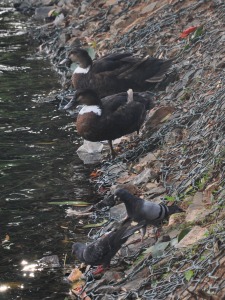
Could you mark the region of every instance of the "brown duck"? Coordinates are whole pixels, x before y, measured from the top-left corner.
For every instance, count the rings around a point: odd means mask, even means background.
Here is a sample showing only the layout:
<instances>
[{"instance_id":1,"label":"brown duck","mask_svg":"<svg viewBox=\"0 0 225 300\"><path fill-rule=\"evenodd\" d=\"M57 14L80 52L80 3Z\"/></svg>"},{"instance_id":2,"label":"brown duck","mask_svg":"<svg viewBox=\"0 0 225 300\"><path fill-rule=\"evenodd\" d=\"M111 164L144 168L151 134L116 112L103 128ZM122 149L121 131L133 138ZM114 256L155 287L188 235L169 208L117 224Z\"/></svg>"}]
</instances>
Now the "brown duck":
<instances>
[{"instance_id":1,"label":"brown duck","mask_svg":"<svg viewBox=\"0 0 225 300\"><path fill-rule=\"evenodd\" d=\"M68 58L71 63L75 62L79 65L74 71L72 78L72 84L75 89L95 89L100 97L103 97L126 91L131 88L135 91L143 91L154 88L156 84L162 81L165 74L171 66L172 61L159 59L152 57L147 57L141 58L133 56L132 53L117 53L109 54L93 62L87 51L79 48L74 50L69 53Z\"/></svg>"},{"instance_id":2,"label":"brown duck","mask_svg":"<svg viewBox=\"0 0 225 300\"><path fill-rule=\"evenodd\" d=\"M100 99L94 90L87 89L85 90L77 90L75 95L76 97L75 101L69 103L70 107L67 106L66 109L70 108L74 104L83 106L78 115L76 125L78 134L86 140L94 142L108 140L112 157L114 157L115 153L111 141L122 136L136 131L138 132L146 117L146 111L154 107L153 101L154 97L151 92L134 93L131 89L126 92L113 95Z\"/></svg>"}]
</instances>

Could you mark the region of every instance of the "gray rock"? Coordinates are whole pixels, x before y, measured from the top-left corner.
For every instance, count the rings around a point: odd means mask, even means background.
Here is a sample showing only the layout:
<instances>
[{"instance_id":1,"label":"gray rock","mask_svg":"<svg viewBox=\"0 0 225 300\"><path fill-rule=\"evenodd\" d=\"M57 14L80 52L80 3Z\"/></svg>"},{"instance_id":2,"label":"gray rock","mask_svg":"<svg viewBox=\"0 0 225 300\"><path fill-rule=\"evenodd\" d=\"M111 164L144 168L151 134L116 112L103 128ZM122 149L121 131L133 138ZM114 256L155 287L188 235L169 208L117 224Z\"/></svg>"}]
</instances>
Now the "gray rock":
<instances>
[{"instance_id":1,"label":"gray rock","mask_svg":"<svg viewBox=\"0 0 225 300\"><path fill-rule=\"evenodd\" d=\"M46 267L57 268L55 267L60 267L59 259L57 255L53 255L49 256L46 256L40 259L39 262L40 263L46 265Z\"/></svg>"},{"instance_id":2,"label":"gray rock","mask_svg":"<svg viewBox=\"0 0 225 300\"><path fill-rule=\"evenodd\" d=\"M44 7L39 7L35 9L35 13L34 18L37 20L43 20L48 17L48 13L56 7L52 6L42 6Z\"/></svg>"},{"instance_id":3,"label":"gray rock","mask_svg":"<svg viewBox=\"0 0 225 300\"><path fill-rule=\"evenodd\" d=\"M153 173L151 169L147 168L144 170L133 179L132 182L133 184L137 184L137 185L142 183L146 183L155 177L155 173L154 172Z\"/></svg>"},{"instance_id":4,"label":"gray rock","mask_svg":"<svg viewBox=\"0 0 225 300\"><path fill-rule=\"evenodd\" d=\"M118 221L122 221L127 215L126 209L124 203L122 203L120 204L115 206L110 209L110 214L111 218Z\"/></svg>"},{"instance_id":5,"label":"gray rock","mask_svg":"<svg viewBox=\"0 0 225 300\"><path fill-rule=\"evenodd\" d=\"M205 205L203 201L203 194L202 192L198 192L194 195L193 199L193 203L189 205L189 206L186 212L186 222L193 222L198 221L204 219L207 215L211 213L211 210L206 208L205 209Z\"/></svg>"}]
</instances>

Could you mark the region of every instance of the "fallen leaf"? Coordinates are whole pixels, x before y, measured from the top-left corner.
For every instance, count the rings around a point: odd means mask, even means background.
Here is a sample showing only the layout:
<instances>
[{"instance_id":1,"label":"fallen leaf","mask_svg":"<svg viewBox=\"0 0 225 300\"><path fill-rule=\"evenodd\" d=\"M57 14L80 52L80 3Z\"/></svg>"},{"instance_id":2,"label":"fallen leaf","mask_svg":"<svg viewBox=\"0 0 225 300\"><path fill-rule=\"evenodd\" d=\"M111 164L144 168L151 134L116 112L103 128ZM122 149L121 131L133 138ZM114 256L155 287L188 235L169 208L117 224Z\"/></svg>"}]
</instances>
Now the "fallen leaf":
<instances>
[{"instance_id":1,"label":"fallen leaf","mask_svg":"<svg viewBox=\"0 0 225 300\"><path fill-rule=\"evenodd\" d=\"M6 233L5 240L5 241L9 241L10 239L9 235L7 234Z\"/></svg>"},{"instance_id":2,"label":"fallen leaf","mask_svg":"<svg viewBox=\"0 0 225 300\"><path fill-rule=\"evenodd\" d=\"M182 32L180 35L180 38L185 38L191 33L195 31L196 31L199 26L194 26L190 27Z\"/></svg>"},{"instance_id":3,"label":"fallen leaf","mask_svg":"<svg viewBox=\"0 0 225 300\"><path fill-rule=\"evenodd\" d=\"M194 271L193 270L189 270L185 272L184 275L186 280L188 281L192 280L191 279L194 275Z\"/></svg>"},{"instance_id":4,"label":"fallen leaf","mask_svg":"<svg viewBox=\"0 0 225 300\"><path fill-rule=\"evenodd\" d=\"M81 206L88 206L91 204L86 202L80 201L60 201L62 202L58 201L60 202L48 202L48 204L57 205L66 205Z\"/></svg>"},{"instance_id":5,"label":"fallen leaf","mask_svg":"<svg viewBox=\"0 0 225 300\"><path fill-rule=\"evenodd\" d=\"M178 238L178 242L179 242L190 232L191 228L186 228L184 229L179 233Z\"/></svg>"},{"instance_id":6,"label":"fallen leaf","mask_svg":"<svg viewBox=\"0 0 225 300\"><path fill-rule=\"evenodd\" d=\"M74 268L76 269L73 269L67 278L70 282L74 282L81 279L82 275L82 273L78 268Z\"/></svg>"},{"instance_id":7,"label":"fallen leaf","mask_svg":"<svg viewBox=\"0 0 225 300\"><path fill-rule=\"evenodd\" d=\"M95 170L91 172L90 177L95 178L101 175L101 171L99 170Z\"/></svg>"},{"instance_id":8,"label":"fallen leaf","mask_svg":"<svg viewBox=\"0 0 225 300\"><path fill-rule=\"evenodd\" d=\"M100 227L109 221L106 220L101 221L103 222L91 224L87 224L84 226L82 227L85 228L93 228Z\"/></svg>"}]
</instances>

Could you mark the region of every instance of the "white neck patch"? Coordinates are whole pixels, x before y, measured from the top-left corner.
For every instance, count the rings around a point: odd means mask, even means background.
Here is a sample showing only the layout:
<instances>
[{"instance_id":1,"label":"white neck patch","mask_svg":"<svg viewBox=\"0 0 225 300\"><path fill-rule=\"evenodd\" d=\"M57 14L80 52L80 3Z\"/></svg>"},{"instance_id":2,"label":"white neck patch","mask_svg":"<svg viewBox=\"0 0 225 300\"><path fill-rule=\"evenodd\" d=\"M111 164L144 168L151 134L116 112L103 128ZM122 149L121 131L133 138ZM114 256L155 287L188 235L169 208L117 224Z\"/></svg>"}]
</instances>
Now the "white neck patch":
<instances>
[{"instance_id":1,"label":"white neck patch","mask_svg":"<svg viewBox=\"0 0 225 300\"><path fill-rule=\"evenodd\" d=\"M89 66L86 68L82 68L79 66L74 70L73 74L85 74L89 72L90 68L90 66Z\"/></svg>"},{"instance_id":2,"label":"white neck patch","mask_svg":"<svg viewBox=\"0 0 225 300\"><path fill-rule=\"evenodd\" d=\"M102 112L102 111L99 106L95 105L86 105L80 110L79 115L82 115L86 113L92 112L99 116L101 116Z\"/></svg>"}]
</instances>

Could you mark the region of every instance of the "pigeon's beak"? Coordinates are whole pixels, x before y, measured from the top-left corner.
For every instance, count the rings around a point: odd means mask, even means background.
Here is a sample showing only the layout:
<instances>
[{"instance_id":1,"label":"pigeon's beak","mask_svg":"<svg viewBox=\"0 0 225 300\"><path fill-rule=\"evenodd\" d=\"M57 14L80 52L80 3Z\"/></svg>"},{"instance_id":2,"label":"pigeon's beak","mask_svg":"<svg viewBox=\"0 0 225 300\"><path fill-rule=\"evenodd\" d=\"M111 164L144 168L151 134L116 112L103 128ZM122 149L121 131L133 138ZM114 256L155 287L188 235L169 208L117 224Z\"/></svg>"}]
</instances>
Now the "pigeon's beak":
<instances>
[{"instance_id":1,"label":"pigeon's beak","mask_svg":"<svg viewBox=\"0 0 225 300\"><path fill-rule=\"evenodd\" d=\"M75 255L75 251L74 246L73 244L72 247L71 255Z\"/></svg>"}]
</instances>

